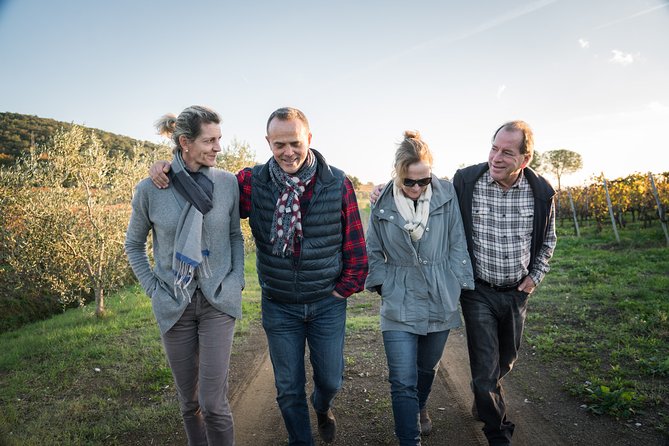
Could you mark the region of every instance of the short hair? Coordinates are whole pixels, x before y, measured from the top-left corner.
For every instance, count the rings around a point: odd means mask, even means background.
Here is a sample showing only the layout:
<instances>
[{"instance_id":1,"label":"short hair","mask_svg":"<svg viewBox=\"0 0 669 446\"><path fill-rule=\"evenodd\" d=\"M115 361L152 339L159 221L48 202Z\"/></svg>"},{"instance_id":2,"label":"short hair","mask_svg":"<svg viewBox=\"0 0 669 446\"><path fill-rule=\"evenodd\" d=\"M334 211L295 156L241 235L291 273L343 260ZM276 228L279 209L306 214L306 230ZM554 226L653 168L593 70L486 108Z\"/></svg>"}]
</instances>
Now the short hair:
<instances>
[{"instance_id":1,"label":"short hair","mask_svg":"<svg viewBox=\"0 0 669 446\"><path fill-rule=\"evenodd\" d=\"M177 117L173 114L165 114L154 123L154 126L160 135L167 137L173 143L175 152L182 149L179 140L180 136L185 136L188 140L193 141L200 135L202 128L202 124L215 123L220 125L221 119L217 112L205 106L194 105L184 109Z\"/></svg>"},{"instance_id":2,"label":"short hair","mask_svg":"<svg viewBox=\"0 0 669 446\"><path fill-rule=\"evenodd\" d=\"M297 108L289 107L283 107L274 111L269 117L267 121L266 130L269 134L269 128L270 124L273 119L287 120L296 119L300 120L306 128L307 132L309 132L309 124L305 114Z\"/></svg>"},{"instance_id":3,"label":"short hair","mask_svg":"<svg viewBox=\"0 0 669 446\"><path fill-rule=\"evenodd\" d=\"M404 140L399 144L395 154L395 159L393 176L397 185L400 186L406 177L410 165L419 162L423 162L431 168L433 163L433 157L427 143L422 140L419 132L408 130L404 132Z\"/></svg>"},{"instance_id":4,"label":"short hair","mask_svg":"<svg viewBox=\"0 0 669 446\"><path fill-rule=\"evenodd\" d=\"M499 127L495 132L492 138L493 143L498 133L503 129L506 131L520 131L523 135L523 140L520 147L520 154L529 154L530 158L533 157L534 143L534 139L533 132L529 124L521 120L515 120L507 122Z\"/></svg>"}]
</instances>

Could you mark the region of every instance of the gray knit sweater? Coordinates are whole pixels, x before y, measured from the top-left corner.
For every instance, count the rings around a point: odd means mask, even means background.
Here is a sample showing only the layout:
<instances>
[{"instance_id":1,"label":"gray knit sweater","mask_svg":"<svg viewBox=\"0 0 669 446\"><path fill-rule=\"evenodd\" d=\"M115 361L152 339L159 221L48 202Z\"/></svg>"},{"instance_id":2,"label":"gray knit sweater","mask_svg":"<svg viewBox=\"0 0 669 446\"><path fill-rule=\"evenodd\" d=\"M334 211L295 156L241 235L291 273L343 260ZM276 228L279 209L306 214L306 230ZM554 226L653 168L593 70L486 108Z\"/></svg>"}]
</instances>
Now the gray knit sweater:
<instances>
[{"instance_id":1,"label":"gray knit sweater","mask_svg":"<svg viewBox=\"0 0 669 446\"><path fill-rule=\"evenodd\" d=\"M184 200L173 187L158 190L147 177L137 185L132 202L132 213L126 235L125 247L129 262L142 287L151 299L154 314L162 334L168 331L180 318L189 302L181 297L181 293L175 295L172 262L176 230ZM202 168L201 171L210 177L214 183L213 209L204 216L204 225L209 238L208 247L210 252L209 263L213 274L208 278L198 277L188 286L187 293L191 298L198 284L206 299L217 309L235 318L241 318L241 291L244 286L244 265L243 240L240 227L239 208L239 192L236 176L218 169ZM147 235L152 231L154 265L151 267L146 251Z\"/></svg>"}]
</instances>

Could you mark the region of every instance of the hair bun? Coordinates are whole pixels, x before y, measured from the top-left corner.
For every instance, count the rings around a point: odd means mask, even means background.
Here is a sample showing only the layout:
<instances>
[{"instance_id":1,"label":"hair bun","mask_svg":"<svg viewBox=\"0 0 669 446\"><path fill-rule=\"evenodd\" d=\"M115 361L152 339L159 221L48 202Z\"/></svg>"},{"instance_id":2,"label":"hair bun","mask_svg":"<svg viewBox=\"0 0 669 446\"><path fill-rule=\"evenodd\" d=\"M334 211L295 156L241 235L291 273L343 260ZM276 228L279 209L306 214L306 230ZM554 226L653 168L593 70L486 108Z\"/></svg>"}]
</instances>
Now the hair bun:
<instances>
[{"instance_id":1,"label":"hair bun","mask_svg":"<svg viewBox=\"0 0 669 446\"><path fill-rule=\"evenodd\" d=\"M173 114L165 114L154 123L154 125L158 133L164 137L171 138L175 130L176 126L177 116Z\"/></svg>"},{"instance_id":2,"label":"hair bun","mask_svg":"<svg viewBox=\"0 0 669 446\"><path fill-rule=\"evenodd\" d=\"M420 136L420 132L416 130L406 130L404 133L405 140L406 139L421 139Z\"/></svg>"}]
</instances>

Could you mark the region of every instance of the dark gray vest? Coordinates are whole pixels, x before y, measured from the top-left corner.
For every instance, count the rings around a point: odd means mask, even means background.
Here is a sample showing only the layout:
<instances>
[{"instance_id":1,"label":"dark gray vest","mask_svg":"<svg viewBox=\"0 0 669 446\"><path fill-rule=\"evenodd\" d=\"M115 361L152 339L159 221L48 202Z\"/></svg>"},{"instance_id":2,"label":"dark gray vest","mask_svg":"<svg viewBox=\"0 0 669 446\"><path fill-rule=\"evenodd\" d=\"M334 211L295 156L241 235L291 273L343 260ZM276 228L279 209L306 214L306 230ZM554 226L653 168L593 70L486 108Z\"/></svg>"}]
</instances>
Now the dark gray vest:
<instances>
[{"instance_id":1,"label":"dark gray vest","mask_svg":"<svg viewBox=\"0 0 669 446\"><path fill-rule=\"evenodd\" d=\"M292 256L284 258L272 254L272 244L270 240L271 225L279 192L270 178L268 164L255 166L252 171L251 211L249 217L250 226L255 240L257 257L256 266L263 297L285 303L311 303L331 295L342 268L342 194L345 175L341 170L328 166L320 154L314 150L318 164L313 194L306 208L302 202L302 224L303 236L299 258Z\"/></svg>"}]
</instances>

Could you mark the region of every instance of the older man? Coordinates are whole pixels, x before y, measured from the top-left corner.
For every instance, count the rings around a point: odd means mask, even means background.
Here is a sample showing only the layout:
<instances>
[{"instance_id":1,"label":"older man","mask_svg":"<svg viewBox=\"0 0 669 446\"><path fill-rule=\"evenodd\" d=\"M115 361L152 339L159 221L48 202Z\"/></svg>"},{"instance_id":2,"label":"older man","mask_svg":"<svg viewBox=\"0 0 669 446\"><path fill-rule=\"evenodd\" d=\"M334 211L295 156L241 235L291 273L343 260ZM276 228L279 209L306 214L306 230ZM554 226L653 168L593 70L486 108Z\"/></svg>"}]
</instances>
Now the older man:
<instances>
[{"instance_id":1,"label":"older man","mask_svg":"<svg viewBox=\"0 0 669 446\"><path fill-rule=\"evenodd\" d=\"M525 321L528 298L549 270L549 262L556 244L554 202L555 192L548 182L528 167L533 155L533 133L528 124L522 121L513 121L501 125L494 134L487 162L457 170L453 181L457 193L476 282L475 290L462 290L461 303L466 326L475 404L473 408L473 415L485 423L483 430L490 445L510 445L514 426L507 416L501 381L512 368L518 354Z\"/></svg>"}]
</instances>

